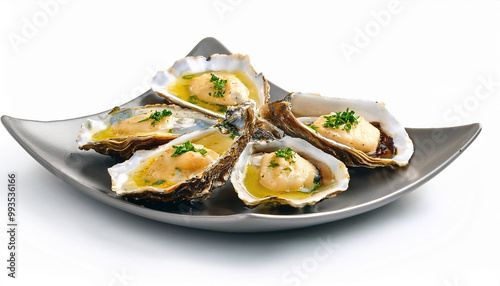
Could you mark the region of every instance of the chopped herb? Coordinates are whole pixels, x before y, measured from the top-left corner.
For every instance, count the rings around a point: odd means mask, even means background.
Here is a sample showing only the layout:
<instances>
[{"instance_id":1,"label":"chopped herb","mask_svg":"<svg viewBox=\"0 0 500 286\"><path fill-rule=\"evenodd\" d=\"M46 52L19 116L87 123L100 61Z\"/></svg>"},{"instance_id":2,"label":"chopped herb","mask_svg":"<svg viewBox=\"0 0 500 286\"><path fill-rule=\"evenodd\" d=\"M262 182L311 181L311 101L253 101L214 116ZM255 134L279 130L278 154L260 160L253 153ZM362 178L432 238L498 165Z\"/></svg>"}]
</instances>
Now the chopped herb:
<instances>
[{"instance_id":1,"label":"chopped herb","mask_svg":"<svg viewBox=\"0 0 500 286\"><path fill-rule=\"evenodd\" d=\"M227 80L220 79L220 78L216 76L212 73L211 72L211 77L210 82L214 83L214 87L216 90L220 90L224 89L225 85L227 82Z\"/></svg>"},{"instance_id":2,"label":"chopped herb","mask_svg":"<svg viewBox=\"0 0 500 286\"><path fill-rule=\"evenodd\" d=\"M314 179L314 185L312 189L311 188L311 192L315 191L321 187L321 175L319 174L317 174Z\"/></svg>"},{"instance_id":3,"label":"chopped herb","mask_svg":"<svg viewBox=\"0 0 500 286\"><path fill-rule=\"evenodd\" d=\"M264 175L262 175L261 178L264 178Z\"/></svg>"},{"instance_id":4,"label":"chopped herb","mask_svg":"<svg viewBox=\"0 0 500 286\"><path fill-rule=\"evenodd\" d=\"M160 180L152 184L154 185L158 185L162 184L166 182L165 180Z\"/></svg>"},{"instance_id":5,"label":"chopped herb","mask_svg":"<svg viewBox=\"0 0 500 286\"><path fill-rule=\"evenodd\" d=\"M358 120L359 116L354 116L355 111L349 111L349 108L347 108L346 111L340 112L336 112L335 114L328 116L322 116L328 120L323 124L323 127L328 128L332 128L337 129L341 126L343 126L342 130L349 131L351 130L352 126L356 126L358 124Z\"/></svg>"},{"instance_id":6,"label":"chopped herb","mask_svg":"<svg viewBox=\"0 0 500 286\"><path fill-rule=\"evenodd\" d=\"M188 102L192 103L193 104L199 105L201 101L201 103L213 105L219 107L219 110L217 111L225 113L227 110L227 106L222 105L214 103L210 103L206 101L200 99L195 95L190 95L188 98Z\"/></svg>"},{"instance_id":7,"label":"chopped herb","mask_svg":"<svg viewBox=\"0 0 500 286\"><path fill-rule=\"evenodd\" d=\"M313 125L306 125L315 131L317 134L318 132L318 127Z\"/></svg>"},{"instance_id":8,"label":"chopped herb","mask_svg":"<svg viewBox=\"0 0 500 286\"><path fill-rule=\"evenodd\" d=\"M205 104L212 104L208 102L200 99L195 95L191 95L188 97L188 101L194 104L198 104L198 102L201 102Z\"/></svg>"},{"instance_id":9,"label":"chopped herb","mask_svg":"<svg viewBox=\"0 0 500 286\"><path fill-rule=\"evenodd\" d=\"M272 160L268 166L269 167L275 167L279 166L279 164L273 161Z\"/></svg>"},{"instance_id":10,"label":"chopped herb","mask_svg":"<svg viewBox=\"0 0 500 286\"><path fill-rule=\"evenodd\" d=\"M218 106L220 106L219 110L217 111L224 113L227 111L227 106L221 105ZM212 105L218 105L217 103Z\"/></svg>"},{"instance_id":11,"label":"chopped herb","mask_svg":"<svg viewBox=\"0 0 500 286\"><path fill-rule=\"evenodd\" d=\"M209 93L209 96L212 96L216 98L222 98L224 96L225 92L226 91L216 91L216 92L212 94L213 93Z\"/></svg>"},{"instance_id":12,"label":"chopped herb","mask_svg":"<svg viewBox=\"0 0 500 286\"><path fill-rule=\"evenodd\" d=\"M291 171L293 170L289 167L282 169L285 170Z\"/></svg>"},{"instance_id":13,"label":"chopped herb","mask_svg":"<svg viewBox=\"0 0 500 286\"><path fill-rule=\"evenodd\" d=\"M188 97L188 100L190 103L197 104L197 101L199 101L199 99L196 95L192 95Z\"/></svg>"},{"instance_id":14,"label":"chopped herb","mask_svg":"<svg viewBox=\"0 0 500 286\"><path fill-rule=\"evenodd\" d=\"M167 117L172 115L172 113L170 110L164 109L162 112L158 111L156 111L150 114L150 116L142 120L138 121L138 123L146 121L150 119L152 119L151 125L154 126L155 126L157 122L159 122L162 118Z\"/></svg>"},{"instance_id":15,"label":"chopped herb","mask_svg":"<svg viewBox=\"0 0 500 286\"><path fill-rule=\"evenodd\" d=\"M176 149L174 153L170 156L173 157L175 157L183 154L190 151L196 152L200 153L204 158L207 153L207 150L205 149L196 149L192 143L188 141L186 141L183 145L175 146L171 146Z\"/></svg>"},{"instance_id":16,"label":"chopped herb","mask_svg":"<svg viewBox=\"0 0 500 286\"><path fill-rule=\"evenodd\" d=\"M168 133L172 133L173 131L173 129L169 129L168 132Z\"/></svg>"},{"instance_id":17,"label":"chopped herb","mask_svg":"<svg viewBox=\"0 0 500 286\"><path fill-rule=\"evenodd\" d=\"M283 158L291 164L296 162L295 161L290 159L295 158L295 154L293 152L291 148L288 147L284 149L280 149L275 152L275 157L279 157ZM271 160L270 165L269 163L268 167L276 167L280 165L273 160ZM284 168L284 170L288 170L292 171L290 167L286 167L288 168Z\"/></svg>"},{"instance_id":18,"label":"chopped herb","mask_svg":"<svg viewBox=\"0 0 500 286\"><path fill-rule=\"evenodd\" d=\"M209 96L212 96L216 98L220 98L224 96L225 92L223 89L224 89L225 85L227 82L227 80L221 79L213 74L212 72L211 75L210 83L211 81L214 85L214 89L217 91L214 93L209 93Z\"/></svg>"},{"instance_id":19,"label":"chopped herb","mask_svg":"<svg viewBox=\"0 0 500 286\"><path fill-rule=\"evenodd\" d=\"M192 75L185 75L181 77L184 79L191 79L195 76L191 74Z\"/></svg>"},{"instance_id":20,"label":"chopped herb","mask_svg":"<svg viewBox=\"0 0 500 286\"><path fill-rule=\"evenodd\" d=\"M180 172L182 170L180 168L176 167L175 170Z\"/></svg>"},{"instance_id":21,"label":"chopped herb","mask_svg":"<svg viewBox=\"0 0 500 286\"><path fill-rule=\"evenodd\" d=\"M321 182L319 181L314 181L314 185L312 189L311 188L311 192L313 192L320 188L321 186Z\"/></svg>"},{"instance_id":22,"label":"chopped herb","mask_svg":"<svg viewBox=\"0 0 500 286\"><path fill-rule=\"evenodd\" d=\"M285 158L286 161L293 159L291 158L295 158L295 154L293 152L291 148L287 147L288 148L278 150L275 152L275 156ZM295 163L295 161L291 161L290 163Z\"/></svg>"}]
</instances>

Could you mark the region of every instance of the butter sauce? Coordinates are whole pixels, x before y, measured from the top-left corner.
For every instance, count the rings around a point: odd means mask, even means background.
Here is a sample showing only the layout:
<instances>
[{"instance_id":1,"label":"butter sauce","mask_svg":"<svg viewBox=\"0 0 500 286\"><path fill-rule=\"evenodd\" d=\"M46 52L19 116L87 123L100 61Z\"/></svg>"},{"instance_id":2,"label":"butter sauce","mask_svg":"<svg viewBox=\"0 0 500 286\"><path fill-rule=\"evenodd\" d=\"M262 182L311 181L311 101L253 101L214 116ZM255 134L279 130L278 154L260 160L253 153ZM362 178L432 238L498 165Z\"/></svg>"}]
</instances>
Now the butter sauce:
<instances>
[{"instance_id":1,"label":"butter sauce","mask_svg":"<svg viewBox=\"0 0 500 286\"><path fill-rule=\"evenodd\" d=\"M137 168L128 183L134 185L134 188L140 188L149 186L166 189L181 182L174 182L166 180L153 180L148 176L151 166L155 163L158 158L151 158L146 164L142 164L138 169ZM213 133L198 139L192 141L191 143L194 144L203 145L204 148L213 150L221 156L225 154L229 150L233 143L233 139L228 136L222 134L218 132ZM193 174L192 178L193 177L199 174ZM183 170L178 170L181 172Z\"/></svg>"},{"instance_id":2,"label":"butter sauce","mask_svg":"<svg viewBox=\"0 0 500 286\"><path fill-rule=\"evenodd\" d=\"M257 166L251 164L247 164L246 168L246 172L244 182L245 187L250 194L258 198L262 198L273 197L273 196L290 199L302 199L306 198L310 196L314 193L321 190L322 186L317 189L313 192L304 192L299 190L277 191L269 189L263 186L260 182L260 168Z\"/></svg>"},{"instance_id":3,"label":"butter sauce","mask_svg":"<svg viewBox=\"0 0 500 286\"><path fill-rule=\"evenodd\" d=\"M178 78L174 81L166 88L168 92L186 101L191 103L221 114L225 114L227 107L223 105L216 104L205 102L201 100L194 95L190 93L189 86L192 79L208 72L203 73L191 74L184 75ZM249 90L249 99L254 100L258 107L261 104L259 99L257 87L252 81L244 72L240 71L227 72L222 70L221 72L232 74L238 78Z\"/></svg>"}]
</instances>

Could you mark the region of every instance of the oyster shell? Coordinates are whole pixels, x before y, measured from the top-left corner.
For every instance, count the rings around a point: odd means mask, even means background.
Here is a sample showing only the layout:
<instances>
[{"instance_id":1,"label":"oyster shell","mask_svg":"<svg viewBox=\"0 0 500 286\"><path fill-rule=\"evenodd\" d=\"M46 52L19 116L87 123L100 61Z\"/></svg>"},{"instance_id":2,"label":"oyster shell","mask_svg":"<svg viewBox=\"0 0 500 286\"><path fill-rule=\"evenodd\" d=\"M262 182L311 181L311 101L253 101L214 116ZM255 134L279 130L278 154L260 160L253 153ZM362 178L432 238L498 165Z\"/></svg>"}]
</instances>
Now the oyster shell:
<instances>
[{"instance_id":1,"label":"oyster shell","mask_svg":"<svg viewBox=\"0 0 500 286\"><path fill-rule=\"evenodd\" d=\"M235 54L227 55L215 54L207 58L200 56L183 58L175 62L173 66L166 71L160 71L152 79L151 86L154 91L171 102L216 117L223 118L228 106L245 101L253 101L257 109L269 100L269 84L261 73L257 74L250 64L249 57L245 55ZM219 80L224 81L217 90L215 85ZM217 91L222 92L216 96Z\"/></svg>"},{"instance_id":2,"label":"oyster shell","mask_svg":"<svg viewBox=\"0 0 500 286\"><path fill-rule=\"evenodd\" d=\"M86 120L82 125L77 140L80 149L85 150L93 149L98 152L106 155L117 156L124 158L129 158L136 150L149 149L166 143L186 133L196 130L204 129L217 124L217 119L198 112L175 105L157 104L142 107L122 108L115 108L105 116ZM156 112L161 113L164 109L172 113L164 119L158 122L146 119L151 113Z\"/></svg>"},{"instance_id":3,"label":"oyster shell","mask_svg":"<svg viewBox=\"0 0 500 286\"><path fill-rule=\"evenodd\" d=\"M383 103L357 99L346 99L326 97L317 94L297 93L288 94L283 100L261 106L261 116L280 128L288 135L305 139L313 145L336 157L349 166L360 166L372 168L382 166L406 166L413 153L413 144L404 128L385 107ZM379 126L381 140L378 146L377 153L367 153L325 137L308 126L320 117L331 113L346 110L346 108L353 110L367 121Z\"/></svg>"},{"instance_id":4,"label":"oyster shell","mask_svg":"<svg viewBox=\"0 0 500 286\"><path fill-rule=\"evenodd\" d=\"M346 166L342 162L320 150L302 139L286 136L278 140L270 141L255 141L248 144L236 163L231 178L231 182L240 199L248 206L254 206L265 203L284 204L299 208L308 205L313 205L323 200L334 196L348 188L349 176ZM286 150L288 147L295 155L291 157L295 161L289 161L289 167L282 168L286 165L280 165L273 161L267 165L264 158L273 152L280 150ZM290 190L286 187L281 190L269 187L265 180L265 176L269 176L261 166L268 167L277 176L268 177L268 182L277 183L279 188L283 185L295 185ZM306 176L314 176L314 186L307 186ZM310 167L298 164L312 164L314 173L311 175ZM302 180L297 183L293 182L295 178ZM303 163L299 160L305 160L310 163ZM299 167L307 171L302 173ZM273 160L278 159L276 154Z\"/></svg>"},{"instance_id":5,"label":"oyster shell","mask_svg":"<svg viewBox=\"0 0 500 286\"><path fill-rule=\"evenodd\" d=\"M224 184L227 180L236 160L250 140L252 135L255 118L253 108L240 106L228 108L227 119L216 127L191 132L155 149L137 151L130 159L108 169L112 182L112 190L121 196L137 199L145 199L153 201L174 202L186 200L207 198L215 188ZM184 153L175 154L176 150L186 148ZM193 147L189 152L187 147L190 143ZM158 167L153 166L158 162Z\"/></svg>"}]
</instances>

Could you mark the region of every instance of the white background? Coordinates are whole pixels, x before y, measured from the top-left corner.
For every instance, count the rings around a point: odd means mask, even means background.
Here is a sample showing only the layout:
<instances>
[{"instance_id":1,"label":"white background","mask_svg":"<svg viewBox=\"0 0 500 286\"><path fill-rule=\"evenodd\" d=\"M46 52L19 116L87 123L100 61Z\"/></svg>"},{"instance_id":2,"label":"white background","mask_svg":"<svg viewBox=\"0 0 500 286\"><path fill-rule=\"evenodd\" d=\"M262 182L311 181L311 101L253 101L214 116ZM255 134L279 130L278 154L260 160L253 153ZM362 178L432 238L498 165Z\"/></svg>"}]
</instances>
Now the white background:
<instances>
[{"instance_id":1,"label":"white background","mask_svg":"<svg viewBox=\"0 0 500 286\"><path fill-rule=\"evenodd\" d=\"M128 101L148 89L147 81L156 70L168 68L174 61L184 56L202 39L208 36L216 37L231 51L250 55L254 67L274 83L290 91L314 92L338 97L360 97L384 102L401 123L409 127L441 127L480 122L484 128L477 140L455 161L435 178L406 196L380 209L348 219L315 227L275 233L251 234L231 234L195 230L163 224L123 212L89 198L52 175L27 154L2 127L0 131L0 221L6 221L6 190L8 171L18 173L18 279L7 278L7 234L0 226L0 285L125 285L385 285L493 285L500 286L500 196L498 184L498 116L500 89L500 1L411 1L228 1L60 1L0 1L0 114L39 120L65 119L97 113ZM348 45L354 53L347 55L341 50ZM484 80L492 82L489 91L483 84Z\"/></svg>"}]
</instances>

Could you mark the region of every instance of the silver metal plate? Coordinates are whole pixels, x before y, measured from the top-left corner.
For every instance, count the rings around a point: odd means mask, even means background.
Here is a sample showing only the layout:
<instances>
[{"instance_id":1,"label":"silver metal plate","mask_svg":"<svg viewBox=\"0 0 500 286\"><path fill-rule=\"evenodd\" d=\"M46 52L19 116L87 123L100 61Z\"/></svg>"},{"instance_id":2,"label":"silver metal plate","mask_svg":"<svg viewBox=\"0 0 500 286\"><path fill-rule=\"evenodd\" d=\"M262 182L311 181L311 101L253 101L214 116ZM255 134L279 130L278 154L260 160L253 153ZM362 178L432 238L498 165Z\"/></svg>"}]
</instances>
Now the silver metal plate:
<instances>
[{"instance_id":1,"label":"silver metal plate","mask_svg":"<svg viewBox=\"0 0 500 286\"><path fill-rule=\"evenodd\" d=\"M82 151L77 148L76 139L81 123L97 114L84 117L58 121L43 122L2 116L2 122L9 132L30 155L54 175L92 197L114 207L145 217L160 221L183 226L211 230L233 232L254 232L283 230L311 226L341 219L369 211L389 203L415 189L435 176L454 160L471 144L481 131L480 123L448 128L420 129L406 128L415 145L415 153L407 167L394 169L388 168L367 169L357 168L349 168L351 179L349 189L344 193L313 206L297 209L285 207L269 208L262 206L252 209L246 208L238 198L230 183L216 190L208 200L175 204L154 204L140 205L116 196L110 189L111 183L106 169L117 163L114 159L91 151ZM226 54L231 52L214 38L207 38L199 42L188 55L192 56L201 55L207 57L215 53ZM150 90L137 98L123 105L129 107L163 102L163 99ZM271 83L271 101L279 100L285 96L288 92Z\"/></svg>"}]
</instances>

